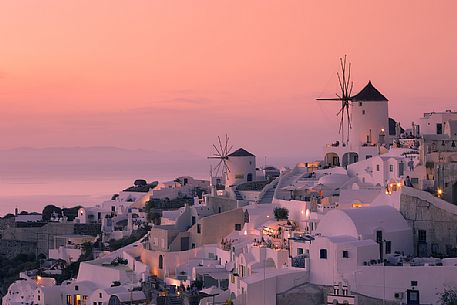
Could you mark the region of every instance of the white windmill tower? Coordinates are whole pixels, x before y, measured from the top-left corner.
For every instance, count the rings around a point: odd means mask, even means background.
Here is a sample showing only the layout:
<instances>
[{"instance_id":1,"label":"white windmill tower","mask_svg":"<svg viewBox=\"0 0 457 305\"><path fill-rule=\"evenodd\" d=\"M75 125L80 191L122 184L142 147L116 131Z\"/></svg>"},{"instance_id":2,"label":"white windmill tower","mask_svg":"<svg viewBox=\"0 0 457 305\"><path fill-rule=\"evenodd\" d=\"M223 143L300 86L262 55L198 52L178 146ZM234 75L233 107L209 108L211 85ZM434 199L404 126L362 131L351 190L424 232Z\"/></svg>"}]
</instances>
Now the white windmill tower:
<instances>
[{"instance_id":1,"label":"white windmill tower","mask_svg":"<svg viewBox=\"0 0 457 305\"><path fill-rule=\"evenodd\" d=\"M216 186L223 183L226 186L234 186L246 182L255 181L256 177L256 162L255 155L242 148L241 148L231 153L233 146L229 145L229 137L226 135L224 144L218 136L218 142L219 146L213 145L215 151L213 155L208 157L210 159L218 159L219 161L215 167L210 170L212 185Z\"/></svg>"},{"instance_id":2,"label":"white windmill tower","mask_svg":"<svg viewBox=\"0 0 457 305\"><path fill-rule=\"evenodd\" d=\"M379 153L377 146L381 145L389 141L388 136L389 127L388 116L388 99L383 95L372 85L371 80L357 95L352 95L353 83L351 80L351 63L347 62L347 56L340 58L341 74L337 72L338 79L341 92L336 98L319 98L318 101L341 101L342 104L337 116L341 115L339 127L343 149L340 152L340 159L346 159L344 156L348 156L347 164L357 162L358 158L364 159ZM343 160L343 167L346 162Z\"/></svg>"}]
</instances>

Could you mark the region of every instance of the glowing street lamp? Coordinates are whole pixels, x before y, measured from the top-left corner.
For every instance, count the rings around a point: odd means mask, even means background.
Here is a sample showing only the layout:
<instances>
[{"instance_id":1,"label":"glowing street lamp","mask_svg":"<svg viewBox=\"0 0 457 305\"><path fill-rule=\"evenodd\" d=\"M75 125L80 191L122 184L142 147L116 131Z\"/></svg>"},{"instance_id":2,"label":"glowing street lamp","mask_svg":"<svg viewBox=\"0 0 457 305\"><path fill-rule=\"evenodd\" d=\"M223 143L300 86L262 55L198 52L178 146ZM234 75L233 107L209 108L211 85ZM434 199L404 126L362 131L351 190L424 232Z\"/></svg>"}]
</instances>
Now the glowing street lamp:
<instances>
[{"instance_id":1,"label":"glowing street lamp","mask_svg":"<svg viewBox=\"0 0 457 305\"><path fill-rule=\"evenodd\" d=\"M443 196L443 192L442 188L438 188L437 193L439 198L441 198Z\"/></svg>"}]
</instances>

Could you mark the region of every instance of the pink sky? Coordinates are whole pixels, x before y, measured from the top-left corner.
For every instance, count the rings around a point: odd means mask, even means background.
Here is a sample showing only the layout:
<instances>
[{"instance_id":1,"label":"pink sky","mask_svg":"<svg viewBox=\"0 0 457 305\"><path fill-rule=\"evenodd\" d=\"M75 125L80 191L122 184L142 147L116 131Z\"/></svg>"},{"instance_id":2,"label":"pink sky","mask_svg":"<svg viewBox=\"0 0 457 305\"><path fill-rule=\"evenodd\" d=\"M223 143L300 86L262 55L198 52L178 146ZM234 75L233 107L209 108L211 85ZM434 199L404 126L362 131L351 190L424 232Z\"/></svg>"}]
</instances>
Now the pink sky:
<instances>
[{"instance_id":1,"label":"pink sky","mask_svg":"<svg viewBox=\"0 0 457 305\"><path fill-rule=\"evenodd\" d=\"M390 101L390 115L407 126L424 112L457 109L455 95L457 75L457 6L455 1L224 1L205 0L121 1L76 1L46 0L26 1L6 0L0 2L0 118L0 148L64 146L113 146L164 151L184 149L198 154L207 154L217 135L228 133L236 146L243 146L259 155L289 155L318 156L323 144L337 139L337 105L319 104L314 98L334 95L337 89L336 73L340 56L347 54L352 62L355 91L359 90L370 80Z\"/></svg>"}]
</instances>

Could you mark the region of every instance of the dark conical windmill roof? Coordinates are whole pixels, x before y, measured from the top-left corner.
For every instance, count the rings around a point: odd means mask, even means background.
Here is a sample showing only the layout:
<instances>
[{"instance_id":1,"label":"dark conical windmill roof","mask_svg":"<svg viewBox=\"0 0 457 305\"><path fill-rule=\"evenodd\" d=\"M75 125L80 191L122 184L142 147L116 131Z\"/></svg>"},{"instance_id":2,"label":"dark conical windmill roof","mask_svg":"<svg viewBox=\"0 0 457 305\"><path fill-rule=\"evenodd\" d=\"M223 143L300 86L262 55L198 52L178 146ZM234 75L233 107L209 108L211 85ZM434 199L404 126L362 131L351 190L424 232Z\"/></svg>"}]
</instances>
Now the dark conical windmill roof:
<instances>
[{"instance_id":1,"label":"dark conical windmill roof","mask_svg":"<svg viewBox=\"0 0 457 305\"><path fill-rule=\"evenodd\" d=\"M372 84L370 80L369 82L358 94L353 96L351 100L360 101L388 101L388 99L383 95L372 85Z\"/></svg>"},{"instance_id":2,"label":"dark conical windmill roof","mask_svg":"<svg viewBox=\"0 0 457 305\"><path fill-rule=\"evenodd\" d=\"M240 148L227 156L232 157L239 157L252 156L256 156L246 150L242 148Z\"/></svg>"}]
</instances>

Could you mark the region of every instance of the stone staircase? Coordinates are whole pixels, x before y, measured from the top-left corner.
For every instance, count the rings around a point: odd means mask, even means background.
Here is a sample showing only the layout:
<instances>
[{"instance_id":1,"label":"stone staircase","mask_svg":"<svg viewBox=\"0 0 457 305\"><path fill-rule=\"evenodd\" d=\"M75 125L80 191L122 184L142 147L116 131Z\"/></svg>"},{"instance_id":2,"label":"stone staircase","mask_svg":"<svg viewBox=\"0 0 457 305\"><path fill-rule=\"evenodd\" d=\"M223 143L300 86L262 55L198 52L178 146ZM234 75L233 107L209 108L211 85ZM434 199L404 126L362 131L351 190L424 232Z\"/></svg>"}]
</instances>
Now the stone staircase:
<instances>
[{"instance_id":1,"label":"stone staircase","mask_svg":"<svg viewBox=\"0 0 457 305\"><path fill-rule=\"evenodd\" d=\"M258 203L261 204L268 204L272 203L276 187L277 186L270 188L269 190L265 192L261 199Z\"/></svg>"},{"instance_id":2,"label":"stone staircase","mask_svg":"<svg viewBox=\"0 0 457 305\"><path fill-rule=\"evenodd\" d=\"M244 200L244 199L239 191L235 188L233 189L235 190L233 190L235 194L236 198L236 200Z\"/></svg>"}]
</instances>

